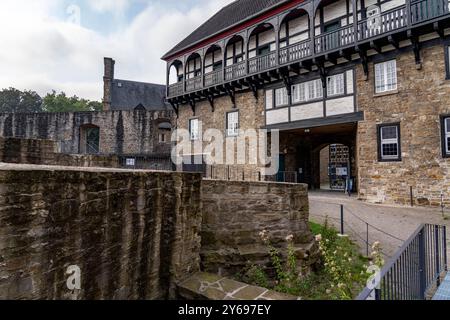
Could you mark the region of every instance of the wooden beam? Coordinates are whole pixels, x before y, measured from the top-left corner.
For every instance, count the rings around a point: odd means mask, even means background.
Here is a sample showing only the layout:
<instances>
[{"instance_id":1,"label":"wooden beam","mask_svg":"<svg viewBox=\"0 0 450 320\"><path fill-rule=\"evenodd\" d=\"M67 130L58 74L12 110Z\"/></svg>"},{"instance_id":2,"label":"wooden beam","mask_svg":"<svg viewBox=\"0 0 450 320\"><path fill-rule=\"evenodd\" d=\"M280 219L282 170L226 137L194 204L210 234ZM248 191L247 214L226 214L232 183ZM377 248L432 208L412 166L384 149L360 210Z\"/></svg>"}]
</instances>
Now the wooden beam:
<instances>
[{"instance_id":1,"label":"wooden beam","mask_svg":"<svg viewBox=\"0 0 450 320\"><path fill-rule=\"evenodd\" d=\"M370 41L370 48L375 50L377 53L381 54L382 52L382 50L380 46L374 41Z\"/></svg>"},{"instance_id":2,"label":"wooden beam","mask_svg":"<svg viewBox=\"0 0 450 320\"><path fill-rule=\"evenodd\" d=\"M194 98L190 97L189 97L188 101L190 106L191 106L192 112L193 112L193 116L197 115L196 114L196 103Z\"/></svg>"},{"instance_id":3,"label":"wooden beam","mask_svg":"<svg viewBox=\"0 0 450 320\"><path fill-rule=\"evenodd\" d=\"M179 115L179 104L177 102L170 100L169 101L169 102L174 110L177 117L178 119Z\"/></svg>"},{"instance_id":4,"label":"wooden beam","mask_svg":"<svg viewBox=\"0 0 450 320\"><path fill-rule=\"evenodd\" d=\"M414 55L415 57L416 69L419 70L422 68L421 53L421 47L418 36L415 34L410 30L408 30L407 34L412 44L413 48Z\"/></svg>"},{"instance_id":5,"label":"wooden beam","mask_svg":"<svg viewBox=\"0 0 450 320\"><path fill-rule=\"evenodd\" d=\"M337 65L337 59L328 54L325 55L325 60L326 60L333 64L333 65Z\"/></svg>"},{"instance_id":6,"label":"wooden beam","mask_svg":"<svg viewBox=\"0 0 450 320\"><path fill-rule=\"evenodd\" d=\"M257 101L259 97L258 96L258 84L257 82L252 80L253 79L249 79L248 82L248 84L253 93L254 96Z\"/></svg>"},{"instance_id":7,"label":"wooden beam","mask_svg":"<svg viewBox=\"0 0 450 320\"><path fill-rule=\"evenodd\" d=\"M235 107L236 109L235 94L235 88L229 85L225 85L225 89L227 93L231 100L234 109Z\"/></svg>"},{"instance_id":8,"label":"wooden beam","mask_svg":"<svg viewBox=\"0 0 450 320\"><path fill-rule=\"evenodd\" d=\"M283 82L287 90L289 96L291 96L291 90L292 86L290 77L289 76L289 72L286 68L285 70L280 70L280 73L283 80Z\"/></svg>"},{"instance_id":9,"label":"wooden beam","mask_svg":"<svg viewBox=\"0 0 450 320\"><path fill-rule=\"evenodd\" d=\"M214 96L210 94L209 95L208 93L207 98L210 104L212 112L215 112L214 100Z\"/></svg>"},{"instance_id":10,"label":"wooden beam","mask_svg":"<svg viewBox=\"0 0 450 320\"><path fill-rule=\"evenodd\" d=\"M435 32L437 32L441 39L445 38L444 29L439 22L434 22L433 24L433 28Z\"/></svg>"},{"instance_id":11,"label":"wooden beam","mask_svg":"<svg viewBox=\"0 0 450 320\"><path fill-rule=\"evenodd\" d=\"M339 53L340 56L345 59L349 62L352 61L352 57L350 52L344 50L340 50Z\"/></svg>"},{"instance_id":12,"label":"wooden beam","mask_svg":"<svg viewBox=\"0 0 450 320\"><path fill-rule=\"evenodd\" d=\"M295 63L289 66L289 72L291 72L291 71L297 74L298 75L300 75L300 69L301 71L300 65L299 63Z\"/></svg>"},{"instance_id":13,"label":"wooden beam","mask_svg":"<svg viewBox=\"0 0 450 320\"><path fill-rule=\"evenodd\" d=\"M389 35L391 36L388 36L388 42L398 50L400 48L399 46L399 42L393 35Z\"/></svg>"},{"instance_id":14,"label":"wooden beam","mask_svg":"<svg viewBox=\"0 0 450 320\"><path fill-rule=\"evenodd\" d=\"M304 61L303 62L299 62L299 67L304 69L310 72L312 71L312 63L308 63Z\"/></svg>"},{"instance_id":15,"label":"wooden beam","mask_svg":"<svg viewBox=\"0 0 450 320\"><path fill-rule=\"evenodd\" d=\"M367 55L367 51L361 48L358 48L358 52L360 57L363 68L364 73L365 77L365 81L367 81L369 76L368 59Z\"/></svg>"}]
</instances>

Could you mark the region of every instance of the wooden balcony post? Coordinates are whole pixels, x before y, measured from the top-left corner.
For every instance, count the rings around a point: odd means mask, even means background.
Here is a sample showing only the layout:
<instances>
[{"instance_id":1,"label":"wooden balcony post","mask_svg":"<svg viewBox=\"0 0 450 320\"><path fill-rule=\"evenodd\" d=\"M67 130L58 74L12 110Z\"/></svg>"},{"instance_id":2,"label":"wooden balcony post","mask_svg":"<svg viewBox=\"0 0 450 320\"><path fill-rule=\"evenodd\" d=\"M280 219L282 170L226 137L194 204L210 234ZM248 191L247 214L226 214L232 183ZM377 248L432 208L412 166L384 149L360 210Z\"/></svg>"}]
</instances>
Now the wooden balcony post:
<instances>
[{"instance_id":1,"label":"wooden balcony post","mask_svg":"<svg viewBox=\"0 0 450 320\"><path fill-rule=\"evenodd\" d=\"M358 40L358 26L357 1L359 0L352 0L353 19L354 31L354 41L355 45L357 44Z\"/></svg>"},{"instance_id":2,"label":"wooden balcony post","mask_svg":"<svg viewBox=\"0 0 450 320\"><path fill-rule=\"evenodd\" d=\"M406 0L405 4L406 10L406 22L408 29L411 27L412 23L411 3L411 0Z\"/></svg>"}]
</instances>

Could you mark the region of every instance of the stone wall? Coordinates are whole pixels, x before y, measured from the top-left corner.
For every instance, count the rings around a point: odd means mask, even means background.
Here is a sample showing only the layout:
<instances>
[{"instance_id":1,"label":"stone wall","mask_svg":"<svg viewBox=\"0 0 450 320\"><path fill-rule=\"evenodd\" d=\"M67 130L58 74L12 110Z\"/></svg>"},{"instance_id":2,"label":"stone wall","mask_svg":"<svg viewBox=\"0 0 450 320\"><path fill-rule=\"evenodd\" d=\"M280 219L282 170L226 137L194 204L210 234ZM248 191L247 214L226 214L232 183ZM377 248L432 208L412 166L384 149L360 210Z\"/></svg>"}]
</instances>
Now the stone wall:
<instances>
[{"instance_id":1,"label":"stone wall","mask_svg":"<svg viewBox=\"0 0 450 320\"><path fill-rule=\"evenodd\" d=\"M436 206L440 205L440 193L444 192L446 205L450 205L450 159L443 158L441 144L440 114L450 114L450 80L445 79L445 63L444 48L441 44L430 47L426 47L421 50L423 65L422 70L417 70L413 52L402 53L397 55L398 84L398 93L379 96L374 94L374 67L372 62L369 66L370 74L369 80L365 82L361 65L357 69L358 102L359 108L365 112L365 121L360 122L358 126L357 149L358 157L359 194L360 198L375 202L410 204L410 187L413 186L413 198L416 204ZM387 124L400 122L402 162L379 162L377 150L377 124Z\"/></svg>"},{"instance_id":2,"label":"stone wall","mask_svg":"<svg viewBox=\"0 0 450 320\"><path fill-rule=\"evenodd\" d=\"M294 241L299 259L303 265L307 266L315 262L314 258L317 251L313 237L308 224L309 214L309 206L307 190L307 186L302 184L286 184L255 182L235 182L212 180L203 180L203 220L201 236L202 240L202 247L201 251L203 271L228 274L233 274L249 264L267 264L269 259L267 246L261 241L259 233L264 230L268 231L274 245L280 248L285 247L287 243L285 239L288 235L294 235Z\"/></svg>"},{"instance_id":3,"label":"stone wall","mask_svg":"<svg viewBox=\"0 0 450 320\"><path fill-rule=\"evenodd\" d=\"M113 155L109 156L95 155L80 155L64 154L59 152L60 148L60 144L56 141L48 140L9 138L0 138L0 162L7 163L25 164L48 165L66 166L75 167L94 167L119 168L119 158Z\"/></svg>"},{"instance_id":4,"label":"stone wall","mask_svg":"<svg viewBox=\"0 0 450 320\"><path fill-rule=\"evenodd\" d=\"M83 153L81 133L82 128L88 126L98 126L100 131L100 154L141 154L164 153L170 152L170 137L168 137L169 143L159 143L159 130L158 125L162 122L170 122L174 124L173 112L163 111L139 111L91 112L59 113L7 114L0 114L0 136L33 139L47 139L61 142L63 152L74 154Z\"/></svg>"},{"instance_id":5,"label":"stone wall","mask_svg":"<svg viewBox=\"0 0 450 320\"><path fill-rule=\"evenodd\" d=\"M264 112L265 108L264 95L264 91L259 89L258 99L255 98L252 92L247 91L236 94L234 107L231 99L227 95L214 99L214 113L212 110L210 103L207 101L196 102L195 115L189 105L181 105L179 109L179 116L177 120L177 128L182 129L189 130L189 119L199 119L202 124L203 131L210 129L216 129L223 132L224 140L224 151L226 145L237 141L237 137L227 137L226 132L226 121L228 112L239 111L239 130L260 129L265 123L265 117ZM249 180L253 180L257 179L258 165L248 164L238 164L232 165L232 169L229 173L227 170L228 166L219 164L214 166L214 176L222 179L227 178L229 174L231 179L237 179L241 180L243 175ZM203 152L200 150L195 150L193 145L192 150L195 155ZM254 155L257 151L256 150L248 148ZM203 148L209 144L209 142L203 142ZM236 158L237 148L234 153Z\"/></svg>"},{"instance_id":6,"label":"stone wall","mask_svg":"<svg viewBox=\"0 0 450 320\"><path fill-rule=\"evenodd\" d=\"M46 168L21 165L3 165L0 171L0 299L144 299L175 298L177 284L192 273L199 271L200 230L201 218L201 177L197 174L163 173L136 171L116 171L105 169L88 170L54 167ZM81 270L81 290L69 291L66 286L68 266L77 265Z\"/></svg>"}]
</instances>

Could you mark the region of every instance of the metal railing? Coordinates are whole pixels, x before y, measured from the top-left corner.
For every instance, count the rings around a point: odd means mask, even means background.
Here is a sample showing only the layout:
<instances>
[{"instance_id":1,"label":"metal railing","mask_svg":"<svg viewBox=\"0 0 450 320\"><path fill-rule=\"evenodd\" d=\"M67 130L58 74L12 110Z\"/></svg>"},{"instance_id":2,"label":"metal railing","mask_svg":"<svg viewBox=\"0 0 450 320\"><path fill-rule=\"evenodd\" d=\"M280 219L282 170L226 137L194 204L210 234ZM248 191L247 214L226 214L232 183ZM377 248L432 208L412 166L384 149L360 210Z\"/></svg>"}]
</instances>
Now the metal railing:
<instances>
[{"instance_id":1,"label":"metal railing","mask_svg":"<svg viewBox=\"0 0 450 320\"><path fill-rule=\"evenodd\" d=\"M168 93L169 98L178 96L210 86L220 84L272 69L280 65L296 62L300 62L304 59L312 56L325 54L345 48L360 44L359 42L370 41L376 37L402 31L411 26L418 27L419 24L434 21L439 18L447 17L450 13L450 0L413 0L410 4L397 7L360 21L356 21L356 27L353 23L335 30L315 36L314 39L309 39L269 53L223 67L222 74L209 74L190 79L186 79L182 82L169 86Z\"/></svg>"},{"instance_id":2,"label":"metal railing","mask_svg":"<svg viewBox=\"0 0 450 320\"><path fill-rule=\"evenodd\" d=\"M298 183L298 173L294 171L281 171L276 174L272 175L264 175L261 171L255 170L246 170L242 168L231 166L218 167L209 165L204 165L202 166L198 166L198 172L202 172L205 179L219 180L238 181L263 182L297 183Z\"/></svg>"},{"instance_id":3,"label":"metal railing","mask_svg":"<svg viewBox=\"0 0 450 320\"><path fill-rule=\"evenodd\" d=\"M379 15L371 17L360 22L358 22L358 39L359 41L377 36L392 31L401 29L407 26L407 13L406 6L400 6L402 7L395 8L382 13Z\"/></svg>"},{"instance_id":4,"label":"metal railing","mask_svg":"<svg viewBox=\"0 0 450 320\"><path fill-rule=\"evenodd\" d=\"M119 165L121 168L130 169L154 170L157 171L175 171L176 169L171 159L170 155L167 156L163 155L160 156L156 155L123 155L118 157L119 159Z\"/></svg>"},{"instance_id":5,"label":"metal railing","mask_svg":"<svg viewBox=\"0 0 450 320\"><path fill-rule=\"evenodd\" d=\"M326 52L333 50L350 45L350 44L354 43L355 39L354 25L350 23L350 25L319 35L315 37L315 48L317 53L321 53Z\"/></svg>"},{"instance_id":6,"label":"metal railing","mask_svg":"<svg viewBox=\"0 0 450 320\"><path fill-rule=\"evenodd\" d=\"M274 51L263 55L257 56L253 58L249 59L248 63L249 65L249 74L256 73L270 69L276 66L277 64L277 53L278 52Z\"/></svg>"},{"instance_id":7,"label":"metal railing","mask_svg":"<svg viewBox=\"0 0 450 320\"><path fill-rule=\"evenodd\" d=\"M220 70L216 70L205 74L204 79L204 83L205 87L206 87L218 84L222 82L223 80L223 73L222 69Z\"/></svg>"},{"instance_id":8,"label":"metal railing","mask_svg":"<svg viewBox=\"0 0 450 320\"><path fill-rule=\"evenodd\" d=\"M425 224L420 226L414 234L408 239L391 260L390 262L383 267L378 278L378 286L373 289L366 287L357 298L357 300L424 300L440 285L441 277L448 271L447 262L446 226L442 226Z\"/></svg>"},{"instance_id":9,"label":"metal railing","mask_svg":"<svg viewBox=\"0 0 450 320\"><path fill-rule=\"evenodd\" d=\"M292 61L296 61L306 57L312 55L311 45L311 41L309 38L308 40L302 41L301 42L290 45L284 48L281 48L279 54L279 62L280 64L284 64L288 63Z\"/></svg>"},{"instance_id":10,"label":"metal railing","mask_svg":"<svg viewBox=\"0 0 450 320\"><path fill-rule=\"evenodd\" d=\"M449 0L422 0L420 1L413 1L411 4L411 23L414 24L420 23L429 20L436 18L449 13Z\"/></svg>"}]
</instances>

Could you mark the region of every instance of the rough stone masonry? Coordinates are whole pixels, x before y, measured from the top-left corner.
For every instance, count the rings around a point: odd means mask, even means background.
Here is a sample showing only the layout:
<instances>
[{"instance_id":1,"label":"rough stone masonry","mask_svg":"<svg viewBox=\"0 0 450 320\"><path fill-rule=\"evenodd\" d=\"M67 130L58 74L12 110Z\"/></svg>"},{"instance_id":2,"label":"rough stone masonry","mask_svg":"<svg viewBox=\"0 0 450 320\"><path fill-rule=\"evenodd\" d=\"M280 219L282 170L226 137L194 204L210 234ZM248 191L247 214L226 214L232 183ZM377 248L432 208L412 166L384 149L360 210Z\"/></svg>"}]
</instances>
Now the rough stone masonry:
<instances>
[{"instance_id":1,"label":"rough stone masonry","mask_svg":"<svg viewBox=\"0 0 450 320\"><path fill-rule=\"evenodd\" d=\"M176 284L190 274L199 270L200 237L198 233L201 223L201 178L199 174L129 171L106 169L73 169L61 167L43 167L24 165L2 164L0 170L0 299L167 299L176 297ZM78 266L81 271L81 290L69 291L65 284L68 278L66 271L69 266Z\"/></svg>"}]
</instances>

